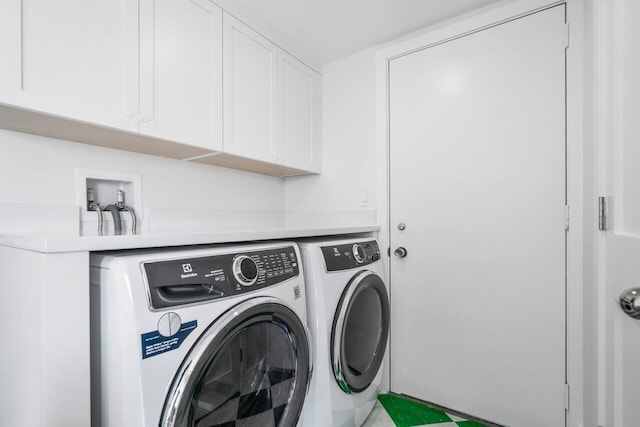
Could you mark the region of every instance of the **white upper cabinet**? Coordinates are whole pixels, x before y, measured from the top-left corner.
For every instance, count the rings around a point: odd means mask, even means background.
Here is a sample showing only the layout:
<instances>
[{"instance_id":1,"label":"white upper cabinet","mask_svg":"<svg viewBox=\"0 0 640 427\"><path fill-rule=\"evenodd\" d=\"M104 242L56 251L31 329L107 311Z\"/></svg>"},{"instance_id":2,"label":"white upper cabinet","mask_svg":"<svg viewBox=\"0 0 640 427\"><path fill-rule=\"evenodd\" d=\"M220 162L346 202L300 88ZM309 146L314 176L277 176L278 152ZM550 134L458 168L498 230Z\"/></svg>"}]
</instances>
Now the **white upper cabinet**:
<instances>
[{"instance_id":1,"label":"white upper cabinet","mask_svg":"<svg viewBox=\"0 0 640 427\"><path fill-rule=\"evenodd\" d=\"M278 64L279 86L279 136L279 149L282 157L281 161L289 167L309 171L320 172L320 153L319 132L320 118L319 75L314 71L284 51L280 50Z\"/></svg>"},{"instance_id":2,"label":"white upper cabinet","mask_svg":"<svg viewBox=\"0 0 640 427\"><path fill-rule=\"evenodd\" d=\"M207 0L140 0L140 133L211 150L222 150L222 9Z\"/></svg>"},{"instance_id":3,"label":"white upper cabinet","mask_svg":"<svg viewBox=\"0 0 640 427\"><path fill-rule=\"evenodd\" d=\"M192 159L205 163L279 176L320 172L320 75L210 0L0 0L0 128L125 150L180 159Z\"/></svg>"},{"instance_id":4,"label":"white upper cabinet","mask_svg":"<svg viewBox=\"0 0 640 427\"><path fill-rule=\"evenodd\" d=\"M278 165L303 172L319 172L320 166L319 157L319 90L320 78L317 73L232 16L224 13L224 135L223 152Z\"/></svg>"},{"instance_id":5,"label":"white upper cabinet","mask_svg":"<svg viewBox=\"0 0 640 427\"><path fill-rule=\"evenodd\" d=\"M137 3L129 0L3 0L0 5L0 102L102 125L136 131L138 124L134 116L138 109L137 29L138 11Z\"/></svg>"},{"instance_id":6,"label":"white upper cabinet","mask_svg":"<svg viewBox=\"0 0 640 427\"><path fill-rule=\"evenodd\" d=\"M3 65L0 69L0 102L31 110L123 130L131 131L212 151L222 149L222 10L208 0L64 0L55 1L35 0L3 0L0 4L0 45Z\"/></svg>"},{"instance_id":7,"label":"white upper cabinet","mask_svg":"<svg viewBox=\"0 0 640 427\"><path fill-rule=\"evenodd\" d=\"M277 66L278 48L264 37L232 16L224 13L224 143L223 148L224 152L267 162L277 162L276 148L277 124L275 115L277 108Z\"/></svg>"}]
</instances>

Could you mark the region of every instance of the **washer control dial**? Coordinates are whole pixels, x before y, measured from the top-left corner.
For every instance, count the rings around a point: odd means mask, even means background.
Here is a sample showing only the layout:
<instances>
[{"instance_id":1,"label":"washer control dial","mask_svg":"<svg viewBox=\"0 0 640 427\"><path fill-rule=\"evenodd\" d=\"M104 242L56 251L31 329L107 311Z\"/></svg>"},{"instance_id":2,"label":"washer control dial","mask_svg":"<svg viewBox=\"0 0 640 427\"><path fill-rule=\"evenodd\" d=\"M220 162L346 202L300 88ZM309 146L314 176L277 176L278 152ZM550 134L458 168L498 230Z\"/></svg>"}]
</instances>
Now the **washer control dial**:
<instances>
[{"instance_id":1,"label":"washer control dial","mask_svg":"<svg viewBox=\"0 0 640 427\"><path fill-rule=\"evenodd\" d=\"M258 267L256 263L253 259L248 256L244 255L240 255L235 258L233 262L233 272L234 276L238 282L244 286L251 286L257 282L258 276Z\"/></svg>"},{"instance_id":2,"label":"washer control dial","mask_svg":"<svg viewBox=\"0 0 640 427\"><path fill-rule=\"evenodd\" d=\"M353 255L357 263L360 264L364 262L366 258L366 254L365 250L361 244L354 244L352 248Z\"/></svg>"}]
</instances>

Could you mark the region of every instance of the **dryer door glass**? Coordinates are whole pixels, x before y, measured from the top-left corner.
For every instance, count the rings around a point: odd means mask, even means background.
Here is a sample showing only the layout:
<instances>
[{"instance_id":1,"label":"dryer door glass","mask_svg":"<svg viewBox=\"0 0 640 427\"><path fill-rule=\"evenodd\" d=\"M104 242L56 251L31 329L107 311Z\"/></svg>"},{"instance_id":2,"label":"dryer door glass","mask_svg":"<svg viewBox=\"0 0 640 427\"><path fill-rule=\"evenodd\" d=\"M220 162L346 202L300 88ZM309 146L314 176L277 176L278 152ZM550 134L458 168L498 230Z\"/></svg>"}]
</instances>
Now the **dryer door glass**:
<instances>
[{"instance_id":1,"label":"dryer door glass","mask_svg":"<svg viewBox=\"0 0 640 427\"><path fill-rule=\"evenodd\" d=\"M310 354L306 329L293 311L281 304L270 302L255 303L261 300L275 300L272 298L255 298L239 305L213 323L193 347L178 373L163 412L162 425L181 426L226 426L231 425L256 426L295 426L302 408L310 373Z\"/></svg>"},{"instance_id":2,"label":"dryer door glass","mask_svg":"<svg viewBox=\"0 0 640 427\"><path fill-rule=\"evenodd\" d=\"M346 287L339 302L333 322L331 357L335 377L342 389L348 393L359 392L365 389L373 382L382 364L388 336L390 315L388 295L383 280L376 274L370 271L362 271L353 278Z\"/></svg>"}]
</instances>

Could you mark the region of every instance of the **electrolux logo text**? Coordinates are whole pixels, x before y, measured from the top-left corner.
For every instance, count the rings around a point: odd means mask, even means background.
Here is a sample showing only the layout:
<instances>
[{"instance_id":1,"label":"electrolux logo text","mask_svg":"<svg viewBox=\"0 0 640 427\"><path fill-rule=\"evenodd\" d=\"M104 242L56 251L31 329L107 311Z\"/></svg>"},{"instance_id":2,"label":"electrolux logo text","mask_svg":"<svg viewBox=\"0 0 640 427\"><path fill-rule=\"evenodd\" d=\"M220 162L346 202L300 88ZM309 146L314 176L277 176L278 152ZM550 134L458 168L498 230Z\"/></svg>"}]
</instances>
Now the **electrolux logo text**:
<instances>
[{"instance_id":1,"label":"electrolux logo text","mask_svg":"<svg viewBox=\"0 0 640 427\"><path fill-rule=\"evenodd\" d=\"M189 263L184 263L186 264L182 264L182 269L184 273L179 276L183 279L192 277L196 277L198 274L194 272L193 271L192 265Z\"/></svg>"}]
</instances>

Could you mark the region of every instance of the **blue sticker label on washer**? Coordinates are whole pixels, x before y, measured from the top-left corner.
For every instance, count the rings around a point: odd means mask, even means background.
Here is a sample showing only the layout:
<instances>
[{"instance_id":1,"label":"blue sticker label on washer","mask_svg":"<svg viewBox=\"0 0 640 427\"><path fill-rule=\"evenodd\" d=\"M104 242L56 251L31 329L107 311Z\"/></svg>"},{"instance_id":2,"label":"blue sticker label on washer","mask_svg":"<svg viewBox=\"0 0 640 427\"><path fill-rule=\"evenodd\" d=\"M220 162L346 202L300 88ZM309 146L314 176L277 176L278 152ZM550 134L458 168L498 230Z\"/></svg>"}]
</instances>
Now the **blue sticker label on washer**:
<instances>
[{"instance_id":1,"label":"blue sticker label on washer","mask_svg":"<svg viewBox=\"0 0 640 427\"><path fill-rule=\"evenodd\" d=\"M197 320L196 320L181 324L179 330L174 334L170 336L164 336L158 331L149 332L141 335L142 353L142 358L144 359L158 355L179 348L182 343L197 326Z\"/></svg>"}]
</instances>

